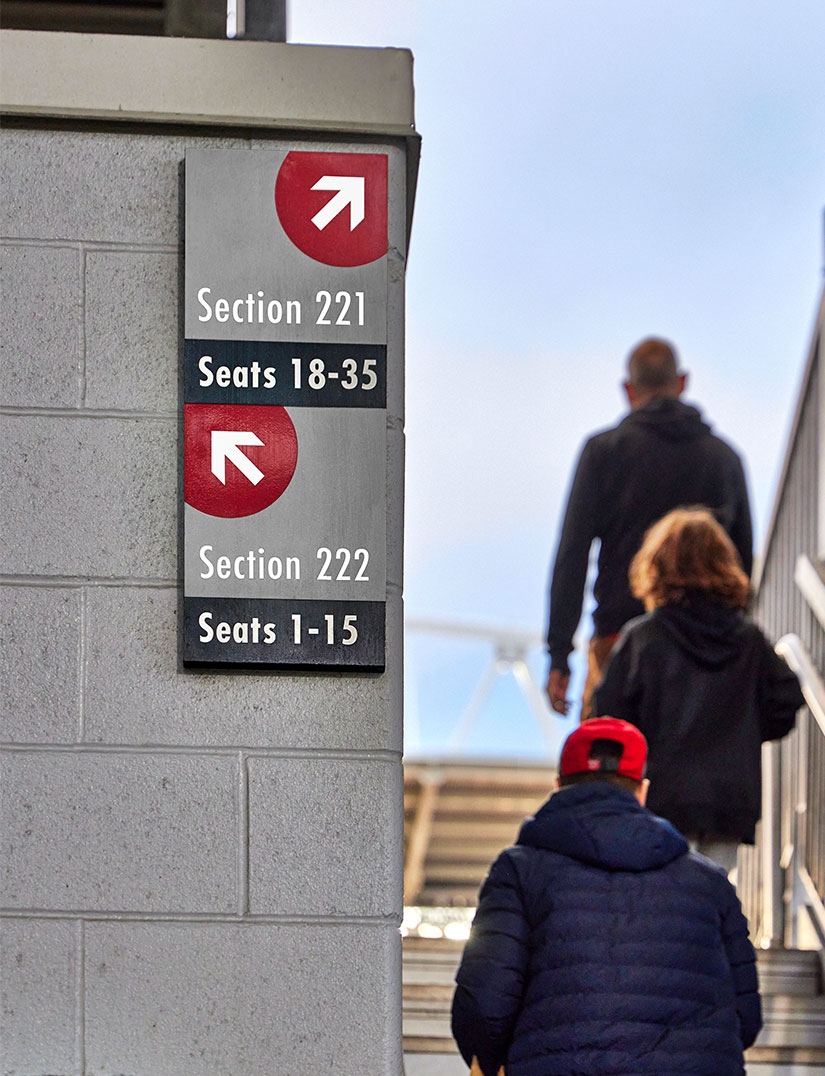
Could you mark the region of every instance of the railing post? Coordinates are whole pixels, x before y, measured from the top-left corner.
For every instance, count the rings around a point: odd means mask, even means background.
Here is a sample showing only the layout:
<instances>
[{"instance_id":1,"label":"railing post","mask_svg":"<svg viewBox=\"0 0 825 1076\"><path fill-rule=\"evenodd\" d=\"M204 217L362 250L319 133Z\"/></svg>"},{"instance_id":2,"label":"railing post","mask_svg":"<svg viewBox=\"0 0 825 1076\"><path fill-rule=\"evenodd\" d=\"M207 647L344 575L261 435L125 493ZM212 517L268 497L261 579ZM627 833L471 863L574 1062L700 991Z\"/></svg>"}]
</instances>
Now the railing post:
<instances>
[{"instance_id":1,"label":"railing post","mask_svg":"<svg viewBox=\"0 0 825 1076\"><path fill-rule=\"evenodd\" d=\"M788 866L788 900L786 916L790 945L796 947L799 943L799 912L804 903L804 892L799 879L799 866L806 866L807 822L808 732L809 713L804 708L799 715L796 729L792 736L793 763L796 775L796 792L792 818L792 852Z\"/></svg>"},{"instance_id":2,"label":"railing post","mask_svg":"<svg viewBox=\"0 0 825 1076\"><path fill-rule=\"evenodd\" d=\"M782 834L781 768L778 757L778 745L769 742L762 745L763 782L762 787L762 848L761 852L762 936L759 942L763 948L778 948L784 945L784 873L780 865Z\"/></svg>"},{"instance_id":3,"label":"railing post","mask_svg":"<svg viewBox=\"0 0 825 1076\"><path fill-rule=\"evenodd\" d=\"M788 878L788 898L787 919L793 944L799 943L800 928L807 932L808 918L821 945L825 938L825 884L822 867L825 854L825 834L822 786L822 764L813 760L821 760L825 731L825 683L811 656L798 636L788 634L775 645L777 651L799 677L807 707L800 712L797 729L794 734L795 800L789 807L794 813L792 827L792 849L784 864Z\"/></svg>"}]
</instances>

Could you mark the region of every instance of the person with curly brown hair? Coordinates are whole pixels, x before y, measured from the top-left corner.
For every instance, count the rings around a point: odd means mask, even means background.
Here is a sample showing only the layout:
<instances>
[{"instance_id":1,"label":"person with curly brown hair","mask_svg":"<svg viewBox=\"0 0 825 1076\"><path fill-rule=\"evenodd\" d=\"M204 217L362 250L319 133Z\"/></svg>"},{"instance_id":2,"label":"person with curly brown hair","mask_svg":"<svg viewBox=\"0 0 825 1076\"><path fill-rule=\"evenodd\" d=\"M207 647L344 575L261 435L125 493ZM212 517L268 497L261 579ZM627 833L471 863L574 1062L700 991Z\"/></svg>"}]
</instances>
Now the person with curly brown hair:
<instances>
[{"instance_id":1,"label":"person with curly brown hair","mask_svg":"<svg viewBox=\"0 0 825 1076\"><path fill-rule=\"evenodd\" d=\"M685 833L693 847L729 870L735 866L738 843L753 843L761 808L761 743L785 736L794 725L796 712L804 700L796 677L745 611L750 586L730 537L705 508L672 510L649 529L629 569L631 590L648 612L625 625L593 696L594 713L629 720L643 732L649 744L650 808Z\"/></svg>"}]
</instances>

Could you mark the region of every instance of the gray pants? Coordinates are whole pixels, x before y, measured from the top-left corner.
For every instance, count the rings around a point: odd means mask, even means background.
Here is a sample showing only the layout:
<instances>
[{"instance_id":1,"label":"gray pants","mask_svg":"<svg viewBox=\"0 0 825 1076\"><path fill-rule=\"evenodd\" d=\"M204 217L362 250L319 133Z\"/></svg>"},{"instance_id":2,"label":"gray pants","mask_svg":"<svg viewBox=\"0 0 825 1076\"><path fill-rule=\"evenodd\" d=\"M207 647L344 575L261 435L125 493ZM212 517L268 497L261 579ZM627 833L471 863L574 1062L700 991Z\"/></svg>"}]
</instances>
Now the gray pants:
<instances>
[{"instance_id":1,"label":"gray pants","mask_svg":"<svg viewBox=\"0 0 825 1076\"><path fill-rule=\"evenodd\" d=\"M730 875L736 870L739 841L709 837L697 838L688 837L691 850L698 852L722 867Z\"/></svg>"}]
</instances>

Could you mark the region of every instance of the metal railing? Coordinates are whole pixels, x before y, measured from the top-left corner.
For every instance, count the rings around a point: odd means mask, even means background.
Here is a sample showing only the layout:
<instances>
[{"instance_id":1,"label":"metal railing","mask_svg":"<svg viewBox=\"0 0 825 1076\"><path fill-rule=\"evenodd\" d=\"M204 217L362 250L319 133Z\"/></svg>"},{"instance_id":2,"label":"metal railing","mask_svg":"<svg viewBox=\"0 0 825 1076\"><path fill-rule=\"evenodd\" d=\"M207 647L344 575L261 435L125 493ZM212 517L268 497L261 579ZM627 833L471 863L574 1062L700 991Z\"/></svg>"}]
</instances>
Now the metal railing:
<instances>
[{"instance_id":1,"label":"metal railing","mask_svg":"<svg viewBox=\"0 0 825 1076\"><path fill-rule=\"evenodd\" d=\"M543 650L544 640L539 633L524 630L430 618L406 618L405 627L407 634L451 637L464 641L473 641L486 644L489 648L483 672L466 706L453 727L444 749L446 755L460 755L480 713L500 677L512 675L523 699L541 731L550 756L555 761L561 734L559 720L550 707L542 686L535 678L528 662L528 656Z\"/></svg>"},{"instance_id":2,"label":"metal railing","mask_svg":"<svg viewBox=\"0 0 825 1076\"><path fill-rule=\"evenodd\" d=\"M799 678L807 705L800 711L795 730L782 742L763 745L763 793L762 818L755 847L741 854L738 887L756 944L763 948L796 946L813 935L825 949L825 684L798 635L784 635L775 648Z\"/></svg>"}]
</instances>

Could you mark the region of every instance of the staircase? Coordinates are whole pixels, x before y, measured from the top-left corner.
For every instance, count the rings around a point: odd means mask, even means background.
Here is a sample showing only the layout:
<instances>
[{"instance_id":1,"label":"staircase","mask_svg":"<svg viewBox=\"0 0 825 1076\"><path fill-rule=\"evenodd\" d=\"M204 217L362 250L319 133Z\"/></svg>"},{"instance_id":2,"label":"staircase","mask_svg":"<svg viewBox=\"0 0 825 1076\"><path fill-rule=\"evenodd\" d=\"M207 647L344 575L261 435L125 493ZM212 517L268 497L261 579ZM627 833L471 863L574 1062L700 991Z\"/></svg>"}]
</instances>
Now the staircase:
<instances>
[{"instance_id":1,"label":"staircase","mask_svg":"<svg viewBox=\"0 0 825 1076\"><path fill-rule=\"evenodd\" d=\"M756 1042L746 1055L748 1076L810 1076L825 1073L825 999L819 953L815 951L777 949L758 952L758 970L763 1002L763 1028Z\"/></svg>"},{"instance_id":2,"label":"staircase","mask_svg":"<svg viewBox=\"0 0 825 1076\"><path fill-rule=\"evenodd\" d=\"M764 1026L756 1043L746 1054L748 1076L821 1076L825 1071L825 998L819 952L777 949L758 952L758 965L763 1004ZM408 937L403 941L403 1035L406 1076L466 1076L467 1070L451 1038L449 1016L454 977L464 943Z\"/></svg>"}]
</instances>

